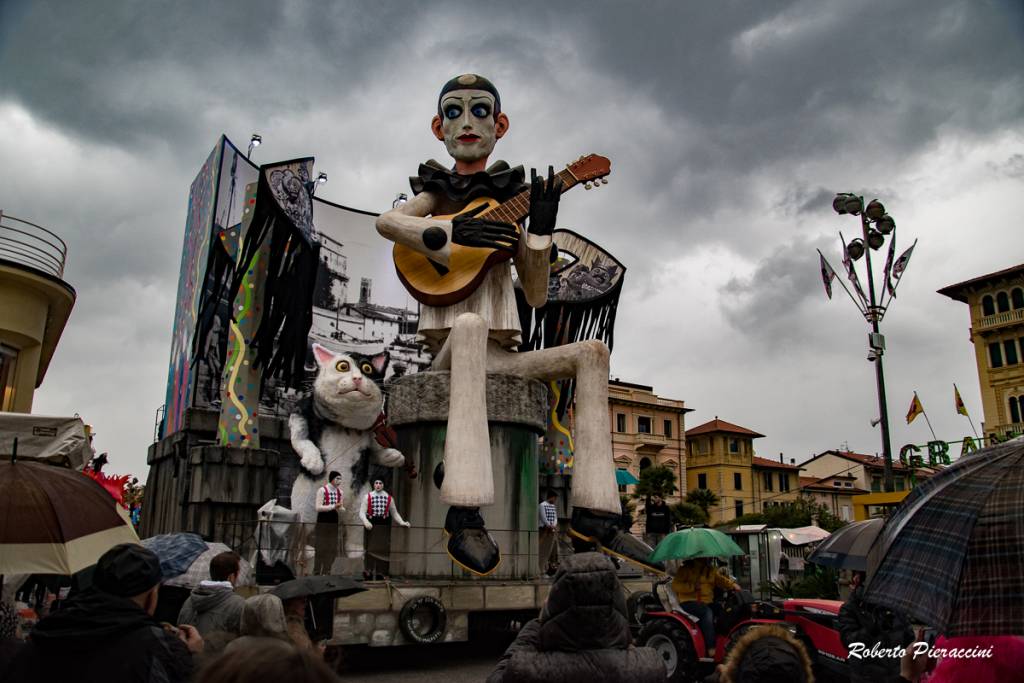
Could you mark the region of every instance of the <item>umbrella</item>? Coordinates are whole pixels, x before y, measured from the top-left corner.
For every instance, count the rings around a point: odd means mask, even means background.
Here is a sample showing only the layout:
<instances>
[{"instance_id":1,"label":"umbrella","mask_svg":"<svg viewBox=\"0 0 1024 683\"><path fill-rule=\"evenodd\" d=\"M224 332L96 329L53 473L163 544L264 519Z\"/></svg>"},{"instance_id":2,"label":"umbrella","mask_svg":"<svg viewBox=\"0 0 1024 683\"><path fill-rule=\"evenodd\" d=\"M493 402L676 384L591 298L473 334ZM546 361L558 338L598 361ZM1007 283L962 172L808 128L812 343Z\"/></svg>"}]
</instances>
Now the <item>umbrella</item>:
<instances>
[{"instance_id":1,"label":"umbrella","mask_svg":"<svg viewBox=\"0 0 1024 683\"><path fill-rule=\"evenodd\" d=\"M170 533L141 540L143 545L158 555L165 577L171 577L164 581L164 585L191 589L199 586L201 581L210 580L210 561L219 554L233 550L223 543L203 541L197 534L187 533ZM244 559L240 559L240 569L237 585L248 585L251 581L251 564Z\"/></svg>"},{"instance_id":2,"label":"umbrella","mask_svg":"<svg viewBox=\"0 0 1024 683\"><path fill-rule=\"evenodd\" d=\"M787 542L793 545L803 545L818 542L828 538L831 533L814 525L807 526L792 528L785 528L779 529L783 537Z\"/></svg>"},{"instance_id":3,"label":"umbrella","mask_svg":"<svg viewBox=\"0 0 1024 683\"><path fill-rule=\"evenodd\" d=\"M365 591L364 587L350 578L333 575L326 575L322 576L308 576L283 582L270 591L283 601L299 597L317 596L334 597L343 597Z\"/></svg>"},{"instance_id":4,"label":"umbrella","mask_svg":"<svg viewBox=\"0 0 1024 683\"><path fill-rule=\"evenodd\" d=\"M671 533L662 540L649 558L649 562L661 562L669 560L685 560L700 557L724 557L747 554L728 536L717 530L705 528L690 528Z\"/></svg>"},{"instance_id":5,"label":"umbrella","mask_svg":"<svg viewBox=\"0 0 1024 683\"><path fill-rule=\"evenodd\" d=\"M878 567L870 576L864 600L899 610L949 636L1024 635L1024 511L1024 439L1016 439L963 457L914 488L886 523L868 556L868 567Z\"/></svg>"},{"instance_id":6,"label":"umbrella","mask_svg":"<svg viewBox=\"0 0 1024 683\"><path fill-rule=\"evenodd\" d=\"M627 470L623 469L616 469L616 482L618 486L629 485L634 485L640 482L639 480Z\"/></svg>"},{"instance_id":7,"label":"umbrella","mask_svg":"<svg viewBox=\"0 0 1024 683\"><path fill-rule=\"evenodd\" d=\"M13 460L0 463L0 575L42 573L69 575L96 563L104 552L121 543L139 543L138 538L127 518L110 495L101 485L77 471L53 465Z\"/></svg>"},{"instance_id":8,"label":"umbrella","mask_svg":"<svg viewBox=\"0 0 1024 683\"><path fill-rule=\"evenodd\" d=\"M186 572L196 559L207 550L207 544L199 535L192 533L170 533L151 537L141 540L142 545L157 555L164 578L176 577Z\"/></svg>"},{"instance_id":9,"label":"umbrella","mask_svg":"<svg viewBox=\"0 0 1024 683\"><path fill-rule=\"evenodd\" d=\"M867 571L867 554L884 524L884 519L877 518L847 524L835 532L815 549L806 561L830 567L860 571Z\"/></svg>"}]
</instances>

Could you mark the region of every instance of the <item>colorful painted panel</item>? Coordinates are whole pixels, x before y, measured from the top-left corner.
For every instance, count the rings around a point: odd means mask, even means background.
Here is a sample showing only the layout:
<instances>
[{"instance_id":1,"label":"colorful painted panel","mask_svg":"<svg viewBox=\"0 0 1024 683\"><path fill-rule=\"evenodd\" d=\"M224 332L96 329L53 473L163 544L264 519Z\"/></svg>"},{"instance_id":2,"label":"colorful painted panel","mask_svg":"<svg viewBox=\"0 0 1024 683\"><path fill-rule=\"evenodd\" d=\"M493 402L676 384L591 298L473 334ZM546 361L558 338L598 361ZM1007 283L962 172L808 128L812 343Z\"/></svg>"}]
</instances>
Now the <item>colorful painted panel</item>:
<instances>
[{"instance_id":1,"label":"colorful painted panel","mask_svg":"<svg viewBox=\"0 0 1024 683\"><path fill-rule=\"evenodd\" d=\"M205 277L216 195L216 189L224 141L222 137L204 163L190 188L188 208L172 336L164 419L161 436L172 434L181 428L185 409L191 405L195 377L191 361L192 340L195 329L202 285Z\"/></svg>"}]
</instances>

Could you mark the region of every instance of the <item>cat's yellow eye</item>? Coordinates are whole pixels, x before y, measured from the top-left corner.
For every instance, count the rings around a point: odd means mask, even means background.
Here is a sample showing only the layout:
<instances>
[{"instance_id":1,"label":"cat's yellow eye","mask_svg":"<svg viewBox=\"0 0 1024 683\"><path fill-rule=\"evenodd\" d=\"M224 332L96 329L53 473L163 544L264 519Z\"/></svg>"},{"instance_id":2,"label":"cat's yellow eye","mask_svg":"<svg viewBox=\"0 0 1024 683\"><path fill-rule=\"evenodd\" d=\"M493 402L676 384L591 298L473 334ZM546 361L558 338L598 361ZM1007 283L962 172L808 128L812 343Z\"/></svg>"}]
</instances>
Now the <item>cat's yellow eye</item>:
<instances>
[{"instance_id":1,"label":"cat's yellow eye","mask_svg":"<svg viewBox=\"0 0 1024 683\"><path fill-rule=\"evenodd\" d=\"M335 367L337 371L342 372L348 372L350 369L350 363L345 360L339 360Z\"/></svg>"},{"instance_id":2,"label":"cat's yellow eye","mask_svg":"<svg viewBox=\"0 0 1024 683\"><path fill-rule=\"evenodd\" d=\"M367 375L372 374L373 369L371 365L367 363L362 364L360 369L363 374Z\"/></svg>"}]
</instances>

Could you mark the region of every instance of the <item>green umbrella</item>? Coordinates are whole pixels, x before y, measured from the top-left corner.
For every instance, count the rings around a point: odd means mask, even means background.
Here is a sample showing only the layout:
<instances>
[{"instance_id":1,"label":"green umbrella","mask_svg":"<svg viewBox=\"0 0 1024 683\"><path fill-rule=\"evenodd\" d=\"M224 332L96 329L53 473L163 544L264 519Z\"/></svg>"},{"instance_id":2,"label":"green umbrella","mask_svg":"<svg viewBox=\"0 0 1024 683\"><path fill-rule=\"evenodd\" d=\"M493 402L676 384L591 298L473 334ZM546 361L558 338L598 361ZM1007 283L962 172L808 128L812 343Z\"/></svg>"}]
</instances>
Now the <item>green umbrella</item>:
<instances>
[{"instance_id":1,"label":"green umbrella","mask_svg":"<svg viewBox=\"0 0 1024 683\"><path fill-rule=\"evenodd\" d=\"M706 528L691 528L671 533L664 538L649 558L649 562L660 562L668 560L686 560L699 557L724 557L746 554L729 536L717 530Z\"/></svg>"},{"instance_id":2,"label":"green umbrella","mask_svg":"<svg viewBox=\"0 0 1024 683\"><path fill-rule=\"evenodd\" d=\"M627 485L634 485L640 482L638 479L628 471L624 469L616 469L616 482L618 486Z\"/></svg>"}]
</instances>

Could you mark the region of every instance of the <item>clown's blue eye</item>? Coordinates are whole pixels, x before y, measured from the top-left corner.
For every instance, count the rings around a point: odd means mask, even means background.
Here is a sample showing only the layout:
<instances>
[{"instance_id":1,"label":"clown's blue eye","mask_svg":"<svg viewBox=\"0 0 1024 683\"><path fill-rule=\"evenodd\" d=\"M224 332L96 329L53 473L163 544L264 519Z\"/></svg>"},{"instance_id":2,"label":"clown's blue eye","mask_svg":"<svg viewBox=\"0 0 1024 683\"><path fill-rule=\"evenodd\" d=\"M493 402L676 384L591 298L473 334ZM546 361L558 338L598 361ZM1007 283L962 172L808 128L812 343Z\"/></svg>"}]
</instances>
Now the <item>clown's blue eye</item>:
<instances>
[{"instance_id":1,"label":"clown's blue eye","mask_svg":"<svg viewBox=\"0 0 1024 683\"><path fill-rule=\"evenodd\" d=\"M459 117L462 113L462 107L452 105L445 109L445 114L446 118L451 119L455 119Z\"/></svg>"},{"instance_id":2,"label":"clown's blue eye","mask_svg":"<svg viewBox=\"0 0 1024 683\"><path fill-rule=\"evenodd\" d=\"M487 105L483 104L475 104L471 110L473 115L479 118L484 118L490 114L490 109Z\"/></svg>"}]
</instances>

